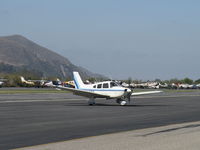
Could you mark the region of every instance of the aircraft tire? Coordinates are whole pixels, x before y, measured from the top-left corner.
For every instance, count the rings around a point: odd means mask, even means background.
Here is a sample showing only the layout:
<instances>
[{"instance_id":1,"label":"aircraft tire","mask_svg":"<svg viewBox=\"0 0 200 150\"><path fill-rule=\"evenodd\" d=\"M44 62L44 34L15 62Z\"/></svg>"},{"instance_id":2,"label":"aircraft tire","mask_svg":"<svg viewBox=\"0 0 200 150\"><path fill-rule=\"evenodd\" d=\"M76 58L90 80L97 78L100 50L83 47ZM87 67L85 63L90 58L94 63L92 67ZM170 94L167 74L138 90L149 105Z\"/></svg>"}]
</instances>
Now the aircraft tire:
<instances>
[{"instance_id":1,"label":"aircraft tire","mask_svg":"<svg viewBox=\"0 0 200 150\"><path fill-rule=\"evenodd\" d=\"M120 103L121 106L123 106L127 105L127 102L124 100L123 99Z\"/></svg>"}]
</instances>

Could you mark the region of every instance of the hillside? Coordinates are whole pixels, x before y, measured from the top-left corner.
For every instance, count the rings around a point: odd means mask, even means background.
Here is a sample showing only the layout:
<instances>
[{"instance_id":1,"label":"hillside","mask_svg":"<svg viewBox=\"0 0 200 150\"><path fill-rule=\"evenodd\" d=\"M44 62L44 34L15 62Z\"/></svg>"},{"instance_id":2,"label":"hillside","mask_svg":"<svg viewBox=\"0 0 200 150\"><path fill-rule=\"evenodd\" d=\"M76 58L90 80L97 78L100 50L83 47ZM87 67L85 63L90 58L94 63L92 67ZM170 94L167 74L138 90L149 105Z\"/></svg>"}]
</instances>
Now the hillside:
<instances>
[{"instance_id":1,"label":"hillside","mask_svg":"<svg viewBox=\"0 0 200 150\"><path fill-rule=\"evenodd\" d=\"M35 43L20 35L11 35L13 36L8 36L0 37L0 72L3 73L12 73L19 72L23 70L25 70L36 73L38 76L43 77L52 77L67 78L71 78L72 76L72 72L74 71L78 71L84 78L91 77L102 77L101 75L95 74L81 67L76 66L71 63L68 59L54 52Z\"/></svg>"}]
</instances>

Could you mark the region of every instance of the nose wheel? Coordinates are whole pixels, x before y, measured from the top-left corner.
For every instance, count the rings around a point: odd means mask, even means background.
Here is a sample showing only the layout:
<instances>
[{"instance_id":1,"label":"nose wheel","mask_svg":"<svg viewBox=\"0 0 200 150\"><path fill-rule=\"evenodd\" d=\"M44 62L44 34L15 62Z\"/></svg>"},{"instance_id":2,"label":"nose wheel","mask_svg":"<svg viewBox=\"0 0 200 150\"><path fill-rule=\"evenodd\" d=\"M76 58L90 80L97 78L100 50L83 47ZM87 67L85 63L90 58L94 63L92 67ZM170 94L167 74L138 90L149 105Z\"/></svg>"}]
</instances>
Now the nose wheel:
<instances>
[{"instance_id":1,"label":"nose wheel","mask_svg":"<svg viewBox=\"0 0 200 150\"><path fill-rule=\"evenodd\" d=\"M121 99L117 99L116 102L122 106L128 105L127 104L127 102L125 100Z\"/></svg>"}]
</instances>

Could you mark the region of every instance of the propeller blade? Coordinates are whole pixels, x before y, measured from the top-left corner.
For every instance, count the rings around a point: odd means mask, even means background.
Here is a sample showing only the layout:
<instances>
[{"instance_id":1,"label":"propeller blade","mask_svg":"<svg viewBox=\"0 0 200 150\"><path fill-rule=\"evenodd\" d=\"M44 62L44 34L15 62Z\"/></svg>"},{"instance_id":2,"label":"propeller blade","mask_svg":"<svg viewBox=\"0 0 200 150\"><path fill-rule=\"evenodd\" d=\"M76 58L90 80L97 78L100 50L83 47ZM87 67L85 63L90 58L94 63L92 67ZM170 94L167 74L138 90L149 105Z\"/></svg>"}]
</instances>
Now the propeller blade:
<instances>
[{"instance_id":1,"label":"propeller blade","mask_svg":"<svg viewBox=\"0 0 200 150\"><path fill-rule=\"evenodd\" d=\"M129 89L125 89L124 94L124 98L127 99L129 104L130 104L131 97L133 90L128 88Z\"/></svg>"}]
</instances>

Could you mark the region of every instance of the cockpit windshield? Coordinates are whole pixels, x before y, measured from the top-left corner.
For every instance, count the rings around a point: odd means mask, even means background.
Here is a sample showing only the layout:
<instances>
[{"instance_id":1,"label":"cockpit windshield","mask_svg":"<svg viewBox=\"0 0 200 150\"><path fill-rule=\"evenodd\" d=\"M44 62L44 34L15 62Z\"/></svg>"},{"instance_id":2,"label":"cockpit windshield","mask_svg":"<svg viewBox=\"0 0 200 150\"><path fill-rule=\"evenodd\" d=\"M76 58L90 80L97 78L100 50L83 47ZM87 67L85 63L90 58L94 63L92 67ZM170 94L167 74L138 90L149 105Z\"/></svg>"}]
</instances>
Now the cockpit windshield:
<instances>
[{"instance_id":1,"label":"cockpit windshield","mask_svg":"<svg viewBox=\"0 0 200 150\"><path fill-rule=\"evenodd\" d=\"M114 82L110 82L110 87L120 86L118 83Z\"/></svg>"}]
</instances>

